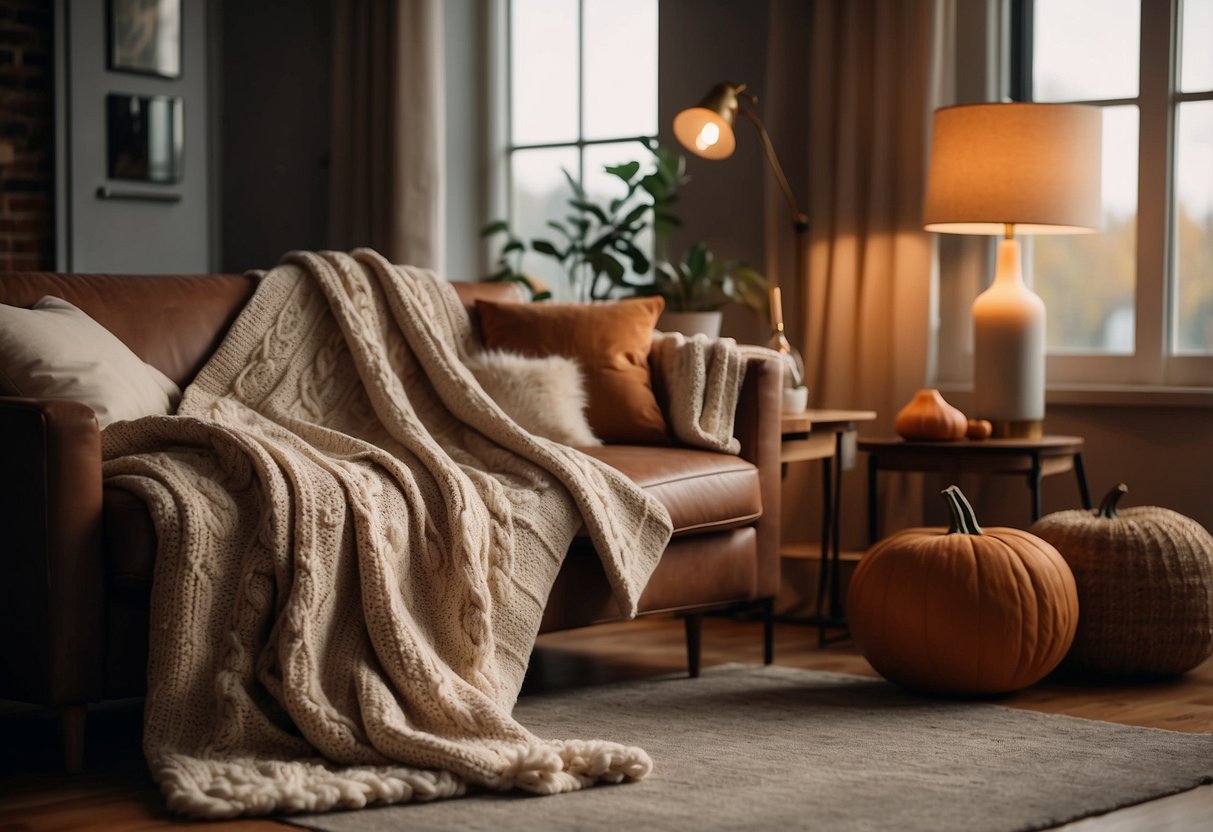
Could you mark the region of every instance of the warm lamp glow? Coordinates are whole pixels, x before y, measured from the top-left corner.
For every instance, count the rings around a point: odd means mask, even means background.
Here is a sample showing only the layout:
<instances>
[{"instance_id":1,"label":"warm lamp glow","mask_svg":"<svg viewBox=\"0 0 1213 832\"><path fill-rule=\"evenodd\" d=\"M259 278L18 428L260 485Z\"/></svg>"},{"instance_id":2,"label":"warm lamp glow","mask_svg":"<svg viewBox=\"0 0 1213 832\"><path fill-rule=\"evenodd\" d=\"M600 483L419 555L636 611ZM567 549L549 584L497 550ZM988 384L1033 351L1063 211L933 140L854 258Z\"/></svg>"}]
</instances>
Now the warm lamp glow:
<instances>
[{"instance_id":1,"label":"warm lamp glow","mask_svg":"<svg viewBox=\"0 0 1213 832\"><path fill-rule=\"evenodd\" d=\"M974 301L974 417L992 421L996 438L1042 436L1045 407L1045 306L1023 281L1019 245L1014 233L1043 234L1083 233L1097 230L1101 216L1101 111L1086 105L1021 103L997 103L949 107L936 111L924 216L925 230L948 233L1002 235L994 282Z\"/></svg>"},{"instance_id":2,"label":"warm lamp glow","mask_svg":"<svg viewBox=\"0 0 1213 832\"><path fill-rule=\"evenodd\" d=\"M677 115L673 125L676 138L688 150L704 158L715 160L725 159L733 154L735 147L735 137L731 124L731 120L727 120L719 113L701 106L685 109Z\"/></svg>"},{"instance_id":3,"label":"warm lamp glow","mask_svg":"<svg viewBox=\"0 0 1213 832\"><path fill-rule=\"evenodd\" d=\"M927 191L924 207L925 230L948 233L1002 235L1008 223L1020 234L1057 234L1090 232L1099 228L1101 217L1101 109L1085 105L1024 103L997 103L948 107L936 111Z\"/></svg>"}]
</instances>

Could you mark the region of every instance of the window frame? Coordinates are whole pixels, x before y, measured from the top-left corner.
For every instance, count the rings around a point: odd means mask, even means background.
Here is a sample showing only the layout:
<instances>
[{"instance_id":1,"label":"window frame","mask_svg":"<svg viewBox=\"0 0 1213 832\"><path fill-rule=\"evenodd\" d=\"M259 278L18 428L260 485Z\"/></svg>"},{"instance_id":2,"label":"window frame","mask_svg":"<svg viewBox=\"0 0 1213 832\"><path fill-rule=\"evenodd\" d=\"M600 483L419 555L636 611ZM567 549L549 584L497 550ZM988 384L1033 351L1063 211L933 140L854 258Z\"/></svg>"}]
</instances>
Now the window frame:
<instances>
[{"instance_id":1,"label":"window frame","mask_svg":"<svg viewBox=\"0 0 1213 832\"><path fill-rule=\"evenodd\" d=\"M1133 354L1119 355L1048 353L1046 379L1050 389L1173 390L1209 391L1213 386L1213 356L1173 353L1175 277L1173 273L1175 124L1181 102L1213 100L1213 90L1184 93L1178 90L1181 0L1140 0L1139 83L1137 98L1068 101L1099 106L1134 105L1138 107L1138 191L1134 347ZM1031 86L1034 0L1006 0L998 21L1000 51L1007 55L998 73L997 88L1011 100L1030 100ZM941 380L971 378L971 369L962 370L959 356L940 355ZM942 351L945 344L967 343L969 351L964 365L971 365L971 339L950 331L938 340ZM1025 264L1030 275L1031 237L1023 238ZM956 278L958 263L942 266ZM965 264L971 268L974 259L970 248ZM954 251L944 256L955 261L961 258ZM988 253L993 245L981 242ZM980 276L986 282L991 270Z\"/></svg>"},{"instance_id":2,"label":"window frame","mask_svg":"<svg viewBox=\"0 0 1213 832\"><path fill-rule=\"evenodd\" d=\"M575 148L577 153L576 181L580 186L585 187L585 150L593 146L619 144L630 142L657 142L659 126L656 118L654 124L655 132L651 134L629 134L597 139L586 139L585 134L585 0L575 0L577 7L577 135L574 140L546 142L514 143L514 92L513 77L514 19L513 10L514 0L500 0L504 40L502 59L504 64L502 120L504 135L501 158L503 190L501 197L504 204L504 214L512 225L519 220L514 214L514 191L513 158L515 153L521 151L566 148Z\"/></svg>"}]
</instances>

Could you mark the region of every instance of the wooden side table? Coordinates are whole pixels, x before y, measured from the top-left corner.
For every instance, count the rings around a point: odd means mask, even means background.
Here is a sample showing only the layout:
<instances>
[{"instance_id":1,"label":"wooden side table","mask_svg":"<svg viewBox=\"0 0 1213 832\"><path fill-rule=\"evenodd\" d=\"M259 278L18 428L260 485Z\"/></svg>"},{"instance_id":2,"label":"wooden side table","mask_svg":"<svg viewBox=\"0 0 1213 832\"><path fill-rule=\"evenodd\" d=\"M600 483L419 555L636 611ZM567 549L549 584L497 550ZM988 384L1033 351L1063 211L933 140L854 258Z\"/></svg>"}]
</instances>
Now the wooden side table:
<instances>
[{"instance_id":1,"label":"wooden side table","mask_svg":"<svg viewBox=\"0 0 1213 832\"><path fill-rule=\"evenodd\" d=\"M840 560L841 474L851 441L856 436L859 423L874 420L877 414L872 411L848 410L822 410L818 409L796 414L784 414L782 420L781 462L785 464L819 459L823 461L822 496L822 539L815 615L808 619L796 619L803 623L817 624L819 631L819 641L824 643L826 626L845 626L842 610L840 575Z\"/></svg>"},{"instance_id":2,"label":"wooden side table","mask_svg":"<svg viewBox=\"0 0 1213 832\"><path fill-rule=\"evenodd\" d=\"M869 516L869 543L877 540L877 471L892 470L945 473L957 477L963 473L1020 475L1025 477L1030 490L1032 522L1040 518L1040 482L1043 477L1074 470L1083 507L1090 509L1091 503L1083 462L1084 438L1071 436L1046 436L1036 439L1008 439L962 440L947 442L912 442L899 438L866 439L858 441L858 449L869 454L868 504Z\"/></svg>"}]
</instances>

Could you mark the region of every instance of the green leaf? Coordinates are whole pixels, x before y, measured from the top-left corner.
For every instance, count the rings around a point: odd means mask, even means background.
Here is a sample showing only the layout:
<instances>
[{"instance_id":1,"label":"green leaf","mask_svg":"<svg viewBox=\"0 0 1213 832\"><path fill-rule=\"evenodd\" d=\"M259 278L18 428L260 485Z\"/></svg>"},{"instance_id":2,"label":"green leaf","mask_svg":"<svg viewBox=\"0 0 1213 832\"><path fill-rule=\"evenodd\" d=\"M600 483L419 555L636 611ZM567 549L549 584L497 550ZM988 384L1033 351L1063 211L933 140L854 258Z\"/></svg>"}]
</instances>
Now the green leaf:
<instances>
[{"instance_id":1,"label":"green leaf","mask_svg":"<svg viewBox=\"0 0 1213 832\"><path fill-rule=\"evenodd\" d=\"M641 204L634 207L624 218L621 223L623 225L630 225L643 217L649 211L650 206L646 204Z\"/></svg>"},{"instance_id":2,"label":"green leaf","mask_svg":"<svg viewBox=\"0 0 1213 832\"><path fill-rule=\"evenodd\" d=\"M547 226L557 231L567 239L571 239L571 236L565 226L559 222L554 220L550 220L546 222Z\"/></svg>"},{"instance_id":3,"label":"green leaf","mask_svg":"<svg viewBox=\"0 0 1213 832\"><path fill-rule=\"evenodd\" d=\"M511 239L503 248L501 253L504 255L514 251L520 251L526 249L522 241L517 239Z\"/></svg>"},{"instance_id":4,"label":"green leaf","mask_svg":"<svg viewBox=\"0 0 1213 832\"><path fill-rule=\"evenodd\" d=\"M562 261L565 255L558 250L553 243L544 239L533 239L531 244L533 249L538 253L547 255L555 258Z\"/></svg>"},{"instance_id":5,"label":"green leaf","mask_svg":"<svg viewBox=\"0 0 1213 832\"><path fill-rule=\"evenodd\" d=\"M669 189L665 180L658 173L654 173L643 177L640 181L640 186L656 200L662 200L667 194Z\"/></svg>"},{"instance_id":6,"label":"green leaf","mask_svg":"<svg viewBox=\"0 0 1213 832\"><path fill-rule=\"evenodd\" d=\"M648 258L643 251L627 240L620 240L616 242L616 248L622 253L629 258L632 264L633 271L638 274L645 274L649 269L651 264Z\"/></svg>"},{"instance_id":7,"label":"green leaf","mask_svg":"<svg viewBox=\"0 0 1213 832\"><path fill-rule=\"evenodd\" d=\"M689 273L694 276L698 276L706 273L707 266L711 261L712 256L703 242L697 242L690 247L684 257Z\"/></svg>"},{"instance_id":8,"label":"green leaf","mask_svg":"<svg viewBox=\"0 0 1213 832\"><path fill-rule=\"evenodd\" d=\"M675 216L663 214L656 214L653 223L654 232L659 235L666 235L682 225L681 221Z\"/></svg>"},{"instance_id":9,"label":"green leaf","mask_svg":"<svg viewBox=\"0 0 1213 832\"><path fill-rule=\"evenodd\" d=\"M509 230L508 222L504 220L498 220L489 223L482 228L480 234L482 238L491 236L498 233Z\"/></svg>"},{"instance_id":10,"label":"green leaf","mask_svg":"<svg viewBox=\"0 0 1213 832\"><path fill-rule=\"evenodd\" d=\"M613 166L606 166L604 169L606 173L613 175L626 182L630 182L640 169L640 163L636 161L632 161L624 164Z\"/></svg>"},{"instance_id":11,"label":"green leaf","mask_svg":"<svg viewBox=\"0 0 1213 832\"><path fill-rule=\"evenodd\" d=\"M546 290L536 293L532 296L532 301L538 302L541 301L545 301L551 299L552 294L549 290Z\"/></svg>"},{"instance_id":12,"label":"green leaf","mask_svg":"<svg viewBox=\"0 0 1213 832\"><path fill-rule=\"evenodd\" d=\"M583 199L569 200L569 204L578 209L593 214L602 224L608 224L609 220L607 215L598 205Z\"/></svg>"},{"instance_id":13,"label":"green leaf","mask_svg":"<svg viewBox=\"0 0 1213 832\"><path fill-rule=\"evenodd\" d=\"M596 272L605 272L613 284L622 281L626 269L615 257L604 251L600 251L592 255L590 259L591 265Z\"/></svg>"},{"instance_id":14,"label":"green leaf","mask_svg":"<svg viewBox=\"0 0 1213 832\"><path fill-rule=\"evenodd\" d=\"M567 169L562 168L561 170L574 194L580 199L585 199L585 192L581 186L568 171Z\"/></svg>"}]
</instances>

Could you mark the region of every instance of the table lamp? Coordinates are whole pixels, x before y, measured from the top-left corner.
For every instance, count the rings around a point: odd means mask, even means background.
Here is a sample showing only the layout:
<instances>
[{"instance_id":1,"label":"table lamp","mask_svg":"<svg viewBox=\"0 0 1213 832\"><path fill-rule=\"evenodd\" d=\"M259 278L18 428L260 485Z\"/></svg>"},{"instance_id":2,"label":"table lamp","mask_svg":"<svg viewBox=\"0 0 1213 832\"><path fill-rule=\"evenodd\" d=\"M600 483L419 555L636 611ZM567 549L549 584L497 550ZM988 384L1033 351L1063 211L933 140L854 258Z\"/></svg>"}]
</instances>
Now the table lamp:
<instances>
[{"instance_id":1,"label":"table lamp","mask_svg":"<svg viewBox=\"0 0 1213 832\"><path fill-rule=\"evenodd\" d=\"M1043 435L1045 372L1045 308L1042 300L1023 281L1019 245L1014 234L1061 234L1094 232L1101 222L1101 111L1089 105L1021 103L987 103L947 107L936 111L923 220L927 231L964 234L1001 235L993 284L974 301L974 402L971 417L990 420L996 438L1037 438Z\"/></svg>"}]
</instances>

